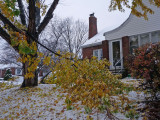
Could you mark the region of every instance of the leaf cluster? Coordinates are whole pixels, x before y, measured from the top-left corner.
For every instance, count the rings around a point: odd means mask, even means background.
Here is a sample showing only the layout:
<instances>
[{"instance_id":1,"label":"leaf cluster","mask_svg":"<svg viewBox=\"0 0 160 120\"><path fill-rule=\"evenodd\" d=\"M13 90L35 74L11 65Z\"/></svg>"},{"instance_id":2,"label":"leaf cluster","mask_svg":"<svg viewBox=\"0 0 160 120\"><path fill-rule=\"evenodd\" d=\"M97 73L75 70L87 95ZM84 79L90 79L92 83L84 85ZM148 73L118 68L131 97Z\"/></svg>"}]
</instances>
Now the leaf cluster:
<instances>
[{"instance_id":1,"label":"leaf cluster","mask_svg":"<svg viewBox=\"0 0 160 120\"><path fill-rule=\"evenodd\" d=\"M126 104L131 102L124 96L122 94L126 92L126 87L130 87L121 82L120 80L117 80L121 77L118 75L114 75L110 72L108 68L110 64L109 63L106 59L98 61L94 56L91 60L88 59L80 60L68 53L61 56L54 67L52 73L45 81L47 83L52 84L56 84L56 85L61 87L65 92L69 93L68 95L68 99L72 101L71 102L75 103L79 101L88 108L87 110L95 108L101 110L101 109L105 109L105 111L107 107L110 107L111 111L120 110L118 111L123 111ZM70 57L74 60L63 59L65 58L69 58Z\"/></svg>"},{"instance_id":2,"label":"leaf cluster","mask_svg":"<svg viewBox=\"0 0 160 120\"><path fill-rule=\"evenodd\" d=\"M137 16L138 17L144 17L144 19L148 19L147 15L148 13L152 14L155 12L149 7L151 3L151 5L154 5L158 7L160 7L160 1L158 0L133 0L132 2L128 0L111 0L111 5L110 3L109 9L110 11L117 10L117 9L122 12L124 12L125 11L124 6L127 8L131 9L131 13ZM147 3L148 3L150 4L146 4Z\"/></svg>"}]
</instances>

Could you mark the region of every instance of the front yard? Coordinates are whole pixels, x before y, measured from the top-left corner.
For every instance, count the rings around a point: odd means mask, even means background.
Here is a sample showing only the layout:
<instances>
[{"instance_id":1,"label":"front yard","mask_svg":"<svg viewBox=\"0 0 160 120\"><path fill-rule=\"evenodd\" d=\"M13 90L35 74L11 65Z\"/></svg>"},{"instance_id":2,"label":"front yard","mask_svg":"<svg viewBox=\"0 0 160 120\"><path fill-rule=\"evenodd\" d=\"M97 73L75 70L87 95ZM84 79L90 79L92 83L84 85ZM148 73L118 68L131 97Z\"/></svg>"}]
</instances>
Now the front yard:
<instances>
[{"instance_id":1,"label":"front yard","mask_svg":"<svg viewBox=\"0 0 160 120\"><path fill-rule=\"evenodd\" d=\"M85 108L85 106L81 105L81 102L75 103L76 104L73 103L69 109L67 106L66 97L67 93L62 93L61 89L57 88L55 84L41 84L37 87L31 88L27 88L19 89L20 85L13 84L8 85L7 83L0 83L1 88L0 89L0 120L11 119L47 119L60 120L64 119L69 120L79 120L77 119L83 120L88 119L101 120L108 119L107 117L107 113L106 111L100 112L101 111L95 109L91 111L90 110ZM132 91L125 95L136 104L138 105L133 105L138 107L138 109L142 108L145 104L137 104L138 101L143 101L144 99L144 93L142 92L138 92ZM125 120L132 118L138 119L140 120L142 119L141 115L144 113L137 115L138 114L134 115L131 110L129 113L114 113L115 116L120 119ZM138 82L135 80L124 79L123 81L128 84L134 84L134 86L138 86Z\"/></svg>"}]
</instances>

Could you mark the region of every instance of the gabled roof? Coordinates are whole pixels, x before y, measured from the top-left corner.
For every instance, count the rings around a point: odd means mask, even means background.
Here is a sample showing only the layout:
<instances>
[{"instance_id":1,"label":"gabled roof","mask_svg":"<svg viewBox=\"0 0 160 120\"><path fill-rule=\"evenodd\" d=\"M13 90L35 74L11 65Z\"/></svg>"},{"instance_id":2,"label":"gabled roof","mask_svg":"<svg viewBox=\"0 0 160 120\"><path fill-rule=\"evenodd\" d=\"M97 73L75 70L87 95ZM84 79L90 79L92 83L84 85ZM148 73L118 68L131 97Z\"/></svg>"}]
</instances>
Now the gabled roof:
<instances>
[{"instance_id":1,"label":"gabled roof","mask_svg":"<svg viewBox=\"0 0 160 120\"><path fill-rule=\"evenodd\" d=\"M146 20L143 18L139 18L131 14L129 17L122 25L111 31L106 32L104 33L106 41L107 40L113 40L121 38L125 36L130 36L142 34L151 32L158 31L160 30L160 8L156 8L155 6L151 5L150 4L151 9L156 13L152 14L148 14L148 20Z\"/></svg>"},{"instance_id":2,"label":"gabled roof","mask_svg":"<svg viewBox=\"0 0 160 120\"><path fill-rule=\"evenodd\" d=\"M11 67L17 68L21 68L21 65L15 64L11 63L13 64L0 64L0 69L13 68Z\"/></svg>"},{"instance_id":3,"label":"gabled roof","mask_svg":"<svg viewBox=\"0 0 160 120\"><path fill-rule=\"evenodd\" d=\"M153 15L149 14L148 15L148 21L143 18L139 18L131 14L129 16L122 24L115 27L112 27L112 29L109 29L107 28L102 31L98 34L94 36L94 37L90 39L86 42L84 44L82 47L83 48L87 47L94 46L102 44L102 41L107 40L112 40L119 39L125 36L129 36L141 34L151 32L160 30L160 8L155 7L154 5L150 5L150 3L146 0L144 0L144 3L152 9L155 13Z\"/></svg>"},{"instance_id":4,"label":"gabled roof","mask_svg":"<svg viewBox=\"0 0 160 120\"><path fill-rule=\"evenodd\" d=\"M93 46L100 45L103 43L101 42L105 40L105 38L104 34L107 30L108 31L112 30L118 27L119 25L118 24L113 26L107 27L91 38L85 42L82 46L82 48Z\"/></svg>"}]
</instances>

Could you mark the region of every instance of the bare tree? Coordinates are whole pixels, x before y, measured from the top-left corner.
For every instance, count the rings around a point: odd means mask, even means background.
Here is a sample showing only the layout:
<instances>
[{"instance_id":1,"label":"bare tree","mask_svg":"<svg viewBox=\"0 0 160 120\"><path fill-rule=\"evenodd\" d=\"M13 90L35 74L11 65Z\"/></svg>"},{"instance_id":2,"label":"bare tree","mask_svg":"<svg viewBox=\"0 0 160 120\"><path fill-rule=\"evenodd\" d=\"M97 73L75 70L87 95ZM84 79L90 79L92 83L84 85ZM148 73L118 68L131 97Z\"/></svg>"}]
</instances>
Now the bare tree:
<instances>
[{"instance_id":1,"label":"bare tree","mask_svg":"<svg viewBox=\"0 0 160 120\"><path fill-rule=\"evenodd\" d=\"M88 39L88 26L83 22L79 20L78 19L75 23L74 30L75 32L73 44L74 49L74 53L80 57L81 59L82 57L82 51L81 47Z\"/></svg>"},{"instance_id":2,"label":"bare tree","mask_svg":"<svg viewBox=\"0 0 160 120\"><path fill-rule=\"evenodd\" d=\"M56 16L55 18L54 16L54 20L52 20L46 29L43 33L41 37L41 40L46 46L54 51L60 50L61 51L67 51L71 53L73 53L79 56L81 56L81 46L88 38L88 27L85 23L85 22L79 20L75 21L72 20L72 18L67 18L63 19ZM46 50L42 48L40 49L44 51L43 52L47 53L47 50Z\"/></svg>"},{"instance_id":3,"label":"bare tree","mask_svg":"<svg viewBox=\"0 0 160 120\"><path fill-rule=\"evenodd\" d=\"M64 24L62 20L63 19L61 19L56 16L54 16L54 18L49 24L46 28L46 30L41 34L40 39L41 43L42 43L50 49L54 51L61 50L59 51L64 51L64 45L63 45L64 43L62 41L62 35L64 32ZM47 50L40 46L39 47L40 51L46 54L50 53L52 53Z\"/></svg>"},{"instance_id":4,"label":"bare tree","mask_svg":"<svg viewBox=\"0 0 160 120\"><path fill-rule=\"evenodd\" d=\"M79 20L75 21L74 22L71 18L67 18L63 20L65 27L64 27L65 29L62 35L65 45L70 53L73 53L78 56L81 56L81 46L88 38L88 28L86 24L82 21Z\"/></svg>"},{"instance_id":5,"label":"bare tree","mask_svg":"<svg viewBox=\"0 0 160 120\"><path fill-rule=\"evenodd\" d=\"M56 16L54 16L54 19L50 22L45 31L41 34L40 39L41 43L42 43L50 49L56 52L56 51L60 50L62 52L68 52L66 51L73 53L77 55L81 58L82 54L81 50L81 46L88 38L88 28L86 24L80 20L74 21L70 18L67 18L63 19ZM40 46L39 45L39 50L45 54L46 56L51 55L55 63L56 63L57 59L53 53L49 51ZM46 75L43 76L45 77L42 77L42 81L50 72L49 68L50 69L53 69L49 66L46 67L42 62L39 65L39 69L44 69L48 68Z\"/></svg>"}]
</instances>

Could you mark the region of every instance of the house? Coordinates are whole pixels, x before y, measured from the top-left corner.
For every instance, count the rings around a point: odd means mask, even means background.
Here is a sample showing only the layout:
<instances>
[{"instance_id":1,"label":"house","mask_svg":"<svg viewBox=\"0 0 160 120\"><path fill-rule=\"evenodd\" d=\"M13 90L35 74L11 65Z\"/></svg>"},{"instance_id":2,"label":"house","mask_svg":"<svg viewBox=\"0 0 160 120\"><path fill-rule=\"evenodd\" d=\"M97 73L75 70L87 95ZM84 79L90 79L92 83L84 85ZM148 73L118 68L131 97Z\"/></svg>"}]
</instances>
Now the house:
<instances>
[{"instance_id":1,"label":"house","mask_svg":"<svg viewBox=\"0 0 160 120\"><path fill-rule=\"evenodd\" d=\"M18 64L10 63L12 64L0 64L0 78L4 78L5 73L7 69L10 69L12 74L13 75L18 76L22 76L23 74L22 66ZM39 77L45 76L44 75L44 70L40 70L39 73Z\"/></svg>"},{"instance_id":2,"label":"house","mask_svg":"<svg viewBox=\"0 0 160 120\"><path fill-rule=\"evenodd\" d=\"M153 43L160 42L160 8L155 7L154 5L150 5L148 1L146 0L143 2L150 7L154 12L154 14L148 14L148 20L144 20L144 18L139 18L131 14L125 22L119 26L112 30L110 30L106 29L99 33L97 33L97 18L93 15L95 14L91 14L89 18L89 40L82 45L82 50L83 58L89 58L89 60L92 56L96 56L99 60L103 58L105 58L109 60L111 64L110 67L111 70L115 70L115 65L117 69L123 69L124 59L128 55L133 53L133 50L147 43Z\"/></svg>"},{"instance_id":3,"label":"house","mask_svg":"<svg viewBox=\"0 0 160 120\"><path fill-rule=\"evenodd\" d=\"M12 75L21 76L22 76L22 70L21 66L20 66L16 64L12 64L14 63L10 64L0 64L0 78L3 78L7 69L10 69L12 74Z\"/></svg>"}]
</instances>

